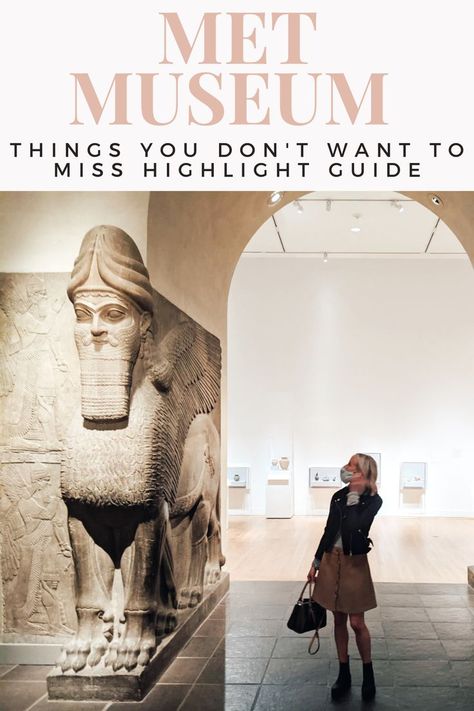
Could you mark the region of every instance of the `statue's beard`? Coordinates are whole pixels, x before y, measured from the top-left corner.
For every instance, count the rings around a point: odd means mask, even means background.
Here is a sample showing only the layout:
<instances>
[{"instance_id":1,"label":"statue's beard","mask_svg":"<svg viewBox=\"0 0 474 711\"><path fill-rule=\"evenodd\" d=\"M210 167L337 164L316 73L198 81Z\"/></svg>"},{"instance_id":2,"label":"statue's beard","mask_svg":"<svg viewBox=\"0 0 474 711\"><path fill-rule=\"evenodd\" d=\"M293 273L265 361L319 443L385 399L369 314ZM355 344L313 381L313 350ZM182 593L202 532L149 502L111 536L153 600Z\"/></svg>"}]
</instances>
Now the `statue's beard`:
<instances>
[{"instance_id":1,"label":"statue's beard","mask_svg":"<svg viewBox=\"0 0 474 711\"><path fill-rule=\"evenodd\" d=\"M89 334L76 337L76 342L80 359L81 375L81 412L84 419L92 421L110 421L121 420L129 416L130 394L133 369L137 358L140 342L136 339L132 342L124 342L109 334L105 337L95 338Z\"/></svg>"}]
</instances>

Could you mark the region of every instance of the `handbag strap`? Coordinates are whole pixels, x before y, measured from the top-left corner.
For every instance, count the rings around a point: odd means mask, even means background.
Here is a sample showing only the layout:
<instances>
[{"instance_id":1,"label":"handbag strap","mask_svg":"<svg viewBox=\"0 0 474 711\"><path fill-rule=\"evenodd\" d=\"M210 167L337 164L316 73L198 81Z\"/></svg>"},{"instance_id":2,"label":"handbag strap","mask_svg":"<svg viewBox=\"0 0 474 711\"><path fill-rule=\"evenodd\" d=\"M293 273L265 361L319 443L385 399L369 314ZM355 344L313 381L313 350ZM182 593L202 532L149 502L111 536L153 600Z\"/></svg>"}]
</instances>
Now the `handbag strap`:
<instances>
[{"instance_id":1,"label":"handbag strap","mask_svg":"<svg viewBox=\"0 0 474 711\"><path fill-rule=\"evenodd\" d=\"M312 582L308 580L304 585L304 586L299 596L298 601L302 601L306 589L309 585L309 596L311 600L313 590L312 592L311 586Z\"/></svg>"},{"instance_id":2,"label":"handbag strap","mask_svg":"<svg viewBox=\"0 0 474 711\"><path fill-rule=\"evenodd\" d=\"M319 632L312 608L310 607L311 614L312 614L316 629L308 647L308 652L312 655L316 655L320 648L320 641ZM315 584L314 582L312 591L311 587L311 581L308 580L305 584L302 590L300 595L299 600L302 600L305 590L309 585L309 597L311 601L314 590ZM316 650L312 651L315 640L317 640L317 646Z\"/></svg>"},{"instance_id":3,"label":"handbag strap","mask_svg":"<svg viewBox=\"0 0 474 711\"><path fill-rule=\"evenodd\" d=\"M319 631L317 628L309 644L308 649L309 654L314 655L319 651L320 647L320 642ZM317 638L318 644L318 645L315 651L311 651L314 643Z\"/></svg>"}]
</instances>

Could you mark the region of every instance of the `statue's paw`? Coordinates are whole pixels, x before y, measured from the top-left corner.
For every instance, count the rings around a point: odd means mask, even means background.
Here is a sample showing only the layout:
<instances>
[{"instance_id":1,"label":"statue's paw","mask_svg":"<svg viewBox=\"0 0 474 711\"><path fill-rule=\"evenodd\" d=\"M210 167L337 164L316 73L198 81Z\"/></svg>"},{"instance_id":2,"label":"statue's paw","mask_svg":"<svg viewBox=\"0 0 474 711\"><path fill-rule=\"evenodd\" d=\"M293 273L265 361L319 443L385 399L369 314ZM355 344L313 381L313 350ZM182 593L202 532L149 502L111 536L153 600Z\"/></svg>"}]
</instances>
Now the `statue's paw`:
<instances>
[{"instance_id":1,"label":"statue's paw","mask_svg":"<svg viewBox=\"0 0 474 711\"><path fill-rule=\"evenodd\" d=\"M190 592L189 605L190 608L196 607L202 600L203 595L202 588L194 587L196 588L192 588Z\"/></svg>"},{"instance_id":2,"label":"statue's paw","mask_svg":"<svg viewBox=\"0 0 474 711\"><path fill-rule=\"evenodd\" d=\"M166 614L167 614L164 610L160 610L157 615L156 622L156 633L157 637L163 637L165 634L165 626Z\"/></svg>"},{"instance_id":3,"label":"statue's paw","mask_svg":"<svg viewBox=\"0 0 474 711\"><path fill-rule=\"evenodd\" d=\"M148 664L154 653L156 648L156 642L155 635L153 635L153 639L151 638L141 640L138 651L138 656L136 659L137 666L138 665L144 666ZM134 654L137 652L134 650Z\"/></svg>"},{"instance_id":4,"label":"statue's paw","mask_svg":"<svg viewBox=\"0 0 474 711\"><path fill-rule=\"evenodd\" d=\"M107 648L107 639L104 634L103 625L100 613L98 611L82 609L78 611L78 631L71 641L66 644L63 649L60 657L58 663L63 672L71 670L78 672L85 668L88 664L91 667L98 665L102 658Z\"/></svg>"},{"instance_id":5,"label":"statue's paw","mask_svg":"<svg viewBox=\"0 0 474 711\"><path fill-rule=\"evenodd\" d=\"M128 663L129 658L132 659L133 655L133 649L134 645L133 642L122 642L118 645L115 658L112 664L113 671L117 671L123 668L133 669L136 664Z\"/></svg>"},{"instance_id":6,"label":"statue's paw","mask_svg":"<svg viewBox=\"0 0 474 711\"><path fill-rule=\"evenodd\" d=\"M100 662L102 658L105 654L107 647L106 642L94 642L91 646L91 650L87 659L87 664L91 667L97 666Z\"/></svg>"},{"instance_id":7,"label":"statue's paw","mask_svg":"<svg viewBox=\"0 0 474 711\"><path fill-rule=\"evenodd\" d=\"M169 634L173 632L177 626L178 622L178 617L177 613L172 611L167 613L165 620L165 626L164 628L165 634Z\"/></svg>"},{"instance_id":8,"label":"statue's paw","mask_svg":"<svg viewBox=\"0 0 474 711\"><path fill-rule=\"evenodd\" d=\"M69 667L65 666L67 665L67 655L66 650L63 646L61 653L56 663L61 669L63 672L67 671L70 666Z\"/></svg>"},{"instance_id":9,"label":"statue's paw","mask_svg":"<svg viewBox=\"0 0 474 711\"><path fill-rule=\"evenodd\" d=\"M189 607L190 595L191 595L190 590L188 587L184 587L179 591L178 604L178 609L185 609Z\"/></svg>"},{"instance_id":10,"label":"statue's paw","mask_svg":"<svg viewBox=\"0 0 474 711\"><path fill-rule=\"evenodd\" d=\"M218 565L207 565L205 569L204 580L205 585L212 585L216 583L220 580L221 575L220 566Z\"/></svg>"},{"instance_id":11,"label":"statue's paw","mask_svg":"<svg viewBox=\"0 0 474 711\"><path fill-rule=\"evenodd\" d=\"M148 641L144 640L140 641L136 639L127 642L119 644L114 662L111 664L114 671L124 668L129 672L138 666L144 666L148 664L156 648L156 641Z\"/></svg>"},{"instance_id":12,"label":"statue's paw","mask_svg":"<svg viewBox=\"0 0 474 711\"><path fill-rule=\"evenodd\" d=\"M178 613L175 611L162 610L157 614L156 629L156 634L158 638L164 637L166 635L172 633L178 624Z\"/></svg>"},{"instance_id":13,"label":"statue's paw","mask_svg":"<svg viewBox=\"0 0 474 711\"><path fill-rule=\"evenodd\" d=\"M92 648L89 643L82 639L77 637L64 647L58 662L63 672L71 670L77 672L81 670L86 666L88 657Z\"/></svg>"},{"instance_id":14,"label":"statue's paw","mask_svg":"<svg viewBox=\"0 0 474 711\"><path fill-rule=\"evenodd\" d=\"M117 659L118 647L118 642L114 639L109 645L107 653L104 658L104 664L106 667L110 667L114 668L114 665Z\"/></svg>"},{"instance_id":15,"label":"statue's paw","mask_svg":"<svg viewBox=\"0 0 474 711\"><path fill-rule=\"evenodd\" d=\"M122 636L117 646L116 653L111 665L115 672L123 667L129 671L139 665L144 666L149 662L156 648L155 622L152 614L128 613L126 615L127 619Z\"/></svg>"}]
</instances>

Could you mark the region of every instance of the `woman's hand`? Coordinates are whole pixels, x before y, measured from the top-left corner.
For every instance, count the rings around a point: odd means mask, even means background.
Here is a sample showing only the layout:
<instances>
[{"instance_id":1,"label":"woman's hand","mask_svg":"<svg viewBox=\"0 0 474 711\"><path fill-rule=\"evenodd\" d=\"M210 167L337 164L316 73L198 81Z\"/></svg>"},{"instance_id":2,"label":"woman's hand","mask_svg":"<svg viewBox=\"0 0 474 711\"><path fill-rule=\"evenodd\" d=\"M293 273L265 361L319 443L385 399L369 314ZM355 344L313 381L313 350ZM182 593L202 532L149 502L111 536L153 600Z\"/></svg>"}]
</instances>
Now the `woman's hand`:
<instances>
[{"instance_id":1,"label":"woman's hand","mask_svg":"<svg viewBox=\"0 0 474 711\"><path fill-rule=\"evenodd\" d=\"M307 576L307 580L314 583L317 575L317 571L314 565L311 565L310 571L308 572Z\"/></svg>"},{"instance_id":2,"label":"woman's hand","mask_svg":"<svg viewBox=\"0 0 474 711\"><path fill-rule=\"evenodd\" d=\"M357 472L353 474L353 475L351 480L349 484L349 491L353 491L362 494L365 489L367 484L367 480L361 472Z\"/></svg>"}]
</instances>

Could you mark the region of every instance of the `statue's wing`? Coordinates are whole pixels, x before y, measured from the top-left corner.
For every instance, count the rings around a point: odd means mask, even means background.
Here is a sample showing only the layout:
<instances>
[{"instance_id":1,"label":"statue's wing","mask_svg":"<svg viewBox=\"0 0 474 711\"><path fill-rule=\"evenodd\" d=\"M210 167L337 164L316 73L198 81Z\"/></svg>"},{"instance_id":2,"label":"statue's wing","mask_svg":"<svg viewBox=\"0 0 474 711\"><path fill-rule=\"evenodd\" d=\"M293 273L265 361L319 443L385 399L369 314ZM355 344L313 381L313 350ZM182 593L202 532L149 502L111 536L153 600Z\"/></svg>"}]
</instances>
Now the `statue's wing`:
<instances>
[{"instance_id":1,"label":"statue's wing","mask_svg":"<svg viewBox=\"0 0 474 711\"><path fill-rule=\"evenodd\" d=\"M217 403L220 392L221 352L219 340L195 322L185 321L173 328L164 338L158 349L155 362L152 367L153 382L160 396L160 414L157 424L158 449L156 462L158 476L166 498L172 505L175 501L185 440L190 424L197 415L211 412Z\"/></svg>"},{"instance_id":2,"label":"statue's wing","mask_svg":"<svg viewBox=\"0 0 474 711\"><path fill-rule=\"evenodd\" d=\"M7 519L2 525L1 536L1 556L2 576L5 581L10 581L17 575L20 565L20 549L19 542L15 538L15 533L13 523L12 521Z\"/></svg>"},{"instance_id":3,"label":"statue's wing","mask_svg":"<svg viewBox=\"0 0 474 711\"><path fill-rule=\"evenodd\" d=\"M20 549L19 540L24 532L24 524L21 516L18 510L18 503L22 496L25 486L24 482L15 475L11 468L6 465L3 469L0 489L0 493L2 497L2 521L0 526L1 560L1 566L2 576L5 581L11 580L17 575L20 565Z\"/></svg>"}]
</instances>

